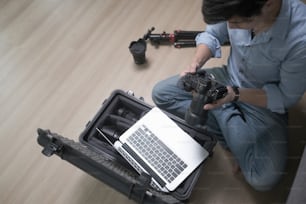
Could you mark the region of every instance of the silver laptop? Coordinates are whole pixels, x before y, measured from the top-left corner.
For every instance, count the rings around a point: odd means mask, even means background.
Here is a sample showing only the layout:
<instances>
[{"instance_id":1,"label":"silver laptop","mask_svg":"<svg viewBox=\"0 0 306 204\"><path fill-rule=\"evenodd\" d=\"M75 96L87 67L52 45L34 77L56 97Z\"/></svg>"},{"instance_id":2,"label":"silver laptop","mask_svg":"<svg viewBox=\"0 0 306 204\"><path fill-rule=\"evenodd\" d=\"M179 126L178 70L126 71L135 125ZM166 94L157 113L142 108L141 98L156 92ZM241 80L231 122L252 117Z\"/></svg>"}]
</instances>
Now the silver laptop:
<instances>
[{"instance_id":1,"label":"silver laptop","mask_svg":"<svg viewBox=\"0 0 306 204\"><path fill-rule=\"evenodd\" d=\"M173 191L208 157L209 153L164 113L159 108L154 107L130 128L120 136L118 140L113 144L102 131L97 128L97 130L108 142L112 144L117 151L133 166L138 173L144 172L148 174L152 177L151 185L158 190L166 192Z\"/></svg>"}]
</instances>

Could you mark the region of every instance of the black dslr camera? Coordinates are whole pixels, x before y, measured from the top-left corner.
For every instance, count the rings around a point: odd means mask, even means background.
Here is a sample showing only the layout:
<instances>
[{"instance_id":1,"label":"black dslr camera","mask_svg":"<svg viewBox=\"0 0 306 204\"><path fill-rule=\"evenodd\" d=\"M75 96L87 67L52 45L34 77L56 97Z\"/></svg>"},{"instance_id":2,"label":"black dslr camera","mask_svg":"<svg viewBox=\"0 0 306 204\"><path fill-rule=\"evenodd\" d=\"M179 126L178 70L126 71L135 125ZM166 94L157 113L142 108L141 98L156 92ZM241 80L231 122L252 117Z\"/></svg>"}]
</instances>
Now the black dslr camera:
<instances>
[{"instance_id":1,"label":"black dslr camera","mask_svg":"<svg viewBox=\"0 0 306 204\"><path fill-rule=\"evenodd\" d=\"M203 109L204 105L209 103L213 103L213 102L226 96L227 94L227 88L223 85L218 82L214 79L213 75L209 74L204 70L199 69L194 73L188 73L181 78L178 83L178 86L188 92L193 92L193 96L191 104L187 111L185 115L185 120L187 124L194 126L201 129L205 129L205 124L207 117L207 111Z\"/></svg>"}]
</instances>

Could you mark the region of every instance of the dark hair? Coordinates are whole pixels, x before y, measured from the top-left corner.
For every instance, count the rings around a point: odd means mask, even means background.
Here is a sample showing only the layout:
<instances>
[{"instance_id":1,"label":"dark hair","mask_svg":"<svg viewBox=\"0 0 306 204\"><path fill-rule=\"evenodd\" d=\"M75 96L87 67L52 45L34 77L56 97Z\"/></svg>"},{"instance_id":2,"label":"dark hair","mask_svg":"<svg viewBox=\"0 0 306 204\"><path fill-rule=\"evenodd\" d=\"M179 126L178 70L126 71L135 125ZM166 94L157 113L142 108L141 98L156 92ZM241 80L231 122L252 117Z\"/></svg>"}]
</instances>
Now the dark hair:
<instances>
[{"instance_id":1,"label":"dark hair","mask_svg":"<svg viewBox=\"0 0 306 204\"><path fill-rule=\"evenodd\" d=\"M203 0L202 7L202 12L204 20L207 24L214 24L222 21L226 21L232 17L234 16L247 17L256 16L254 15L259 15L263 6L266 2L268 0Z\"/></svg>"}]
</instances>

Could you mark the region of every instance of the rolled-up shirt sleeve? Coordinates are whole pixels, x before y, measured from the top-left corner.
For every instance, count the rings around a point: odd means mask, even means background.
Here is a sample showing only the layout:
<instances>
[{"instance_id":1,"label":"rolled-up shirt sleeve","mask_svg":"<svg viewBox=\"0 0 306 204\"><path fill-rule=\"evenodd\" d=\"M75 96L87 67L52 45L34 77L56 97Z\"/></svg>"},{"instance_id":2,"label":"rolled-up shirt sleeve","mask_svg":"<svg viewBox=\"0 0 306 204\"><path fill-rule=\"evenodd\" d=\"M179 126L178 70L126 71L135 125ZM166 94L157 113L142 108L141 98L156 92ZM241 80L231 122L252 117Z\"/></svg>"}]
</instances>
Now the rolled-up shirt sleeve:
<instances>
[{"instance_id":1,"label":"rolled-up shirt sleeve","mask_svg":"<svg viewBox=\"0 0 306 204\"><path fill-rule=\"evenodd\" d=\"M288 56L286 60L281 64L280 71L280 79L279 83L272 83L264 85L263 88L266 92L267 98L267 108L274 112L282 113L286 112L288 108L289 108L298 102L303 95L306 90L306 43L300 46L293 52L295 56Z\"/></svg>"},{"instance_id":2,"label":"rolled-up shirt sleeve","mask_svg":"<svg viewBox=\"0 0 306 204\"><path fill-rule=\"evenodd\" d=\"M227 24L226 22L221 22L223 23L220 23L212 25L207 25L206 30L207 31L198 34L196 38L196 43L197 45L202 44L204 44L208 46L212 53L213 57L220 58L221 56L221 45L227 41L228 41L228 37Z\"/></svg>"}]
</instances>

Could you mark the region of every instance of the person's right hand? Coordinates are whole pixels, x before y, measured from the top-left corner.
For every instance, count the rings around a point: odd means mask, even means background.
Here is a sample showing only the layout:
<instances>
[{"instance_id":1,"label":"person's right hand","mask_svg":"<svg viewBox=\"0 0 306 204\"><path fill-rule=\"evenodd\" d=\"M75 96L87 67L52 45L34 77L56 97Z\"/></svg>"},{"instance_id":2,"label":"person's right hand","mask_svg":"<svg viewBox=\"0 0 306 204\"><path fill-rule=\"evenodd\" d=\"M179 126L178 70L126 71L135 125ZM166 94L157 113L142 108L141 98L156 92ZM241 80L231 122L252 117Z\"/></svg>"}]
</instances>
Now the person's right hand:
<instances>
[{"instance_id":1,"label":"person's right hand","mask_svg":"<svg viewBox=\"0 0 306 204\"><path fill-rule=\"evenodd\" d=\"M198 63L192 62L194 63L192 63L184 70L180 73L180 75L181 77L187 74L188 73L193 73L197 71L197 69L198 69L200 68Z\"/></svg>"}]
</instances>

